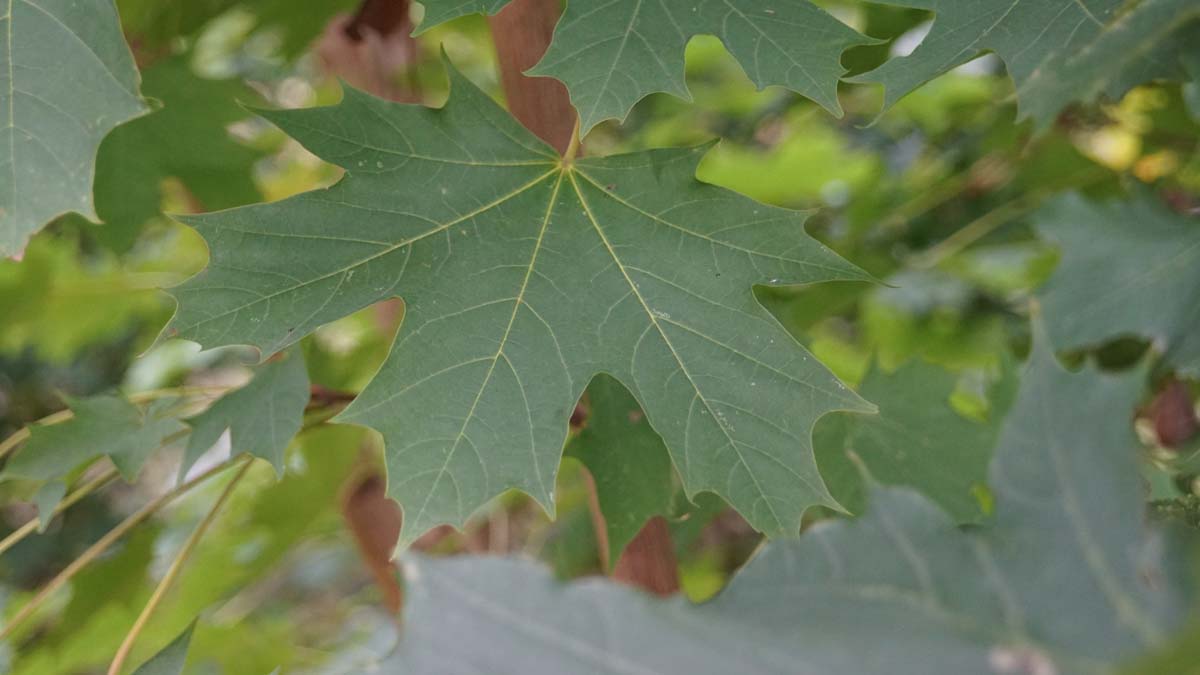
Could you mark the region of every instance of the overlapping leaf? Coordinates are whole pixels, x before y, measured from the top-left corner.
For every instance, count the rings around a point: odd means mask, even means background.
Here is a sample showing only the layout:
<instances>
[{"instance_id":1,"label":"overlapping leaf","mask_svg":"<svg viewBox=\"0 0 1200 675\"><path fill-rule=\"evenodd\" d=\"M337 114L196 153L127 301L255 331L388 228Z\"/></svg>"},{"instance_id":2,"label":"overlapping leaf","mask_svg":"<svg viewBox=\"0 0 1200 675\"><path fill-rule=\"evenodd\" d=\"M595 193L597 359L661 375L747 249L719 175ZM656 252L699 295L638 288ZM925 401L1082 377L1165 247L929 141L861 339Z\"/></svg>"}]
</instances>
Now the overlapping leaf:
<instances>
[{"instance_id":1,"label":"overlapping leaf","mask_svg":"<svg viewBox=\"0 0 1200 675\"><path fill-rule=\"evenodd\" d=\"M1053 276L1040 291L1049 333L1056 347L1070 349L1096 345L1121 336L1142 336L1154 340L1174 366L1192 374L1200 374L1200 226L1200 219L1172 212L1150 194L1127 201L1097 203L1069 194L1043 208L1034 218L1040 235L1059 244L1061 260Z\"/></svg>"},{"instance_id":2,"label":"overlapping leaf","mask_svg":"<svg viewBox=\"0 0 1200 675\"><path fill-rule=\"evenodd\" d=\"M136 477L146 459L168 439L187 429L168 409L175 403L168 399L156 401L144 410L118 395L102 395L68 401L74 415L71 419L57 424L33 425L29 439L12 459L6 464L0 477L44 481L60 479L82 465L102 456L108 456L127 480Z\"/></svg>"},{"instance_id":3,"label":"overlapping leaf","mask_svg":"<svg viewBox=\"0 0 1200 675\"><path fill-rule=\"evenodd\" d=\"M845 71L840 62L842 52L855 45L873 43L806 0L700 0L693 2L666 2L646 0L617 0L601 4L578 1L568 3L547 53L529 74L557 78L565 83L580 116L581 134L605 119L623 119L637 101L653 92L666 92L689 99L684 79L684 47L693 36L704 34L719 37L757 86L781 85L805 95L836 115L842 114L836 93L838 79ZM508 0L426 0L427 14L420 29L469 13L496 13Z\"/></svg>"},{"instance_id":4,"label":"overlapping leaf","mask_svg":"<svg viewBox=\"0 0 1200 675\"><path fill-rule=\"evenodd\" d=\"M1067 105L1075 101L1089 102L1102 93L1118 96L1137 84L1158 77L1185 78L1179 55L1200 36L1200 6L1192 0L944 0L874 0L886 4L930 10L936 14L930 32L911 55L893 58L876 69L850 80L858 82L874 82L885 86L885 108L926 82L988 51L997 54L1005 63L1017 89L1020 117L1031 117L1043 128Z\"/></svg>"},{"instance_id":5,"label":"overlapping leaf","mask_svg":"<svg viewBox=\"0 0 1200 675\"><path fill-rule=\"evenodd\" d=\"M301 429L304 411L310 397L308 377L303 358L297 353L291 353L264 365L247 385L236 391L226 394L201 414L187 421L192 430L180 469L181 476L228 430L230 434L231 454L247 453L270 462L280 477L283 473L284 453L290 441Z\"/></svg>"},{"instance_id":6,"label":"overlapping leaf","mask_svg":"<svg viewBox=\"0 0 1200 675\"><path fill-rule=\"evenodd\" d=\"M688 491L717 490L757 527L773 534L794 533L805 508L833 502L815 469L810 436L813 421L830 410L869 408L804 351L754 299L750 286L868 278L806 235L801 213L768 207L697 181L693 173L704 148L660 151L564 163L457 73L452 72L453 100L442 110L388 103L349 89L338 107L264 113L318 155L346 167L348 176L335 186L279 202L186 219L207 239L212 255L208 269L173 292L181 305L169 331L209 346L247 342L270 354L326 323L396 294L406 300L405 321L391 354L375 378L340 419L381 430L387 445L390 493L406 507L403 543L437 523L461 524L475 509L506 488L523 489L550 509L551 490L573 405L596 372L609 372L633 392L670 450Z\"/></svg>"},{"instance_id":7,"label":"overlapping leaf","mask_svg":"<svg viewBox=\"0 0 1200 675\"><path fill-rule=\"evenodd\" d=\"M874 479L883 483L913 487L939 505L957 522L978 522L985 514L980 498L1003 410L994 412L991 425L967 419L953 409L948 401L955 387L955 376L940 367L914 360L890 375L873 368L859 388L860 394L880 407L878 416L831 415L819 423L813 436L821 469L835 497L851 511L861 511L865 498L861 469L850 458L858 459Z\"/></svg>"},{"instance_id":8,"label":"overlapping leaf","mask_svg":"<svg viewBox=\"0 0 1200 675\"><path fill-rule=\"evenodd\" d=\"M966 533L924 499L904 489L873 487L868 512L858 521L816 525L794 542L772 542L714 601L697 607L680 600L664 602L597 579L561 586L526 562L466 558L411 561L405 634L395 665L408 673L461 672L520 673L738 672L837 675L995 675L999 673L1099 674L1115 672L1120 663L1157 644L1179 627L1189 602L1185 568L1144 523L1131 420L1142 382L1141 371L1113 377L1087 371L1073 375L1060 368L1044 344L1038 344L1003 432L989 476L998 500L994 522Z\"/></svg>"},{"instance_id":9,"label":"overlapping leaf","mask_svg":"<svg viewBox=\"0 0 1200 675\"><path fill-rule=\"evenodd\" d=\"M144 71L143 92L161 102L162 108L115 130L100 144L94 193L96 213L106 226L97 233L118 249L130 247L141 225L161 212L163 182L169 178L178 179L186 189L194 210L215 210L256 201L261 198L253 179L254 163L265 154L235 141L226 128L249 114L237 103L257 101L257 94L239 81L202 79L192 72L188 55L163 60Z\"/></svg>"},{"instance_id":10,"label":"overlapping leaf","mask_svg":"<svg viewBox=\"0 0 1200 675\"><path fill-rule=\"evenodd\" d=\"M601 374L588 387L588 413L584 427L568 445L565 452L581 461L588 469L594 481L597 499L606 527L609 562L615 564L624 549L651 517L669 515L675 502L676 488L674 469L662 440L647 421L636 400L613 378Z\"/></svg>"},{"instance_id":11,"label":"overlapping leaf","mask_svg":"<svg viewBox=\"0 0 1200 675\"><path fill-rule=\"evenodd\" d=\"M138 74L123 38L112 0L8 0L0 16L0 259L20 252L29 236L55 216L72 210L94 219L92 184L97 146L112 128L147 111L138 93Z\"/></svg>"}]
</instances>

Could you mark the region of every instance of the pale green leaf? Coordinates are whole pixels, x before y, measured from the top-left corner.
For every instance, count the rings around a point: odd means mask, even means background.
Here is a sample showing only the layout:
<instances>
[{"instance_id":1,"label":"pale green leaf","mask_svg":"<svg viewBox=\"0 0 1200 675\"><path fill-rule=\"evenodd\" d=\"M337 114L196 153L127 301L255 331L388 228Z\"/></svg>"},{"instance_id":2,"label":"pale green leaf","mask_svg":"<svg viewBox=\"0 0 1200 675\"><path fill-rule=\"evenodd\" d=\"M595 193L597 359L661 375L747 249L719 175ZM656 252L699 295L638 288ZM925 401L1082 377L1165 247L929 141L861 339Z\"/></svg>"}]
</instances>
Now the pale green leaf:
<instances>
[{"instance_id":1,"label":"pale green leaf","mask_svg":"<svg viewBox=\"0 0 1200 675\"><path fill-rule=\"evenodd\" d=\"M609 548L608 561L615 563L626 546L651 517L670 515L675 502L676 484L670 457L660 437L651 427L637 402L617 380L601 374L587 387L588 412L584 427L567 446L565 453L578 459L587 467L595 483L597 499L604 520Z\"/></svg>"},{"instance_id":2,"label":"pale green leaf","mask_svg":"<svg viewBox=\"0 0 1200 675\"><path fill-rule=\"evenodd\" d=\"M1057 270L1040 291L1047 328L1054 345L1065 350L1097 345L1122 336L1139 336L1152 339L1173 365L1192 374L1200 374L1200 226L1200 220L1173 212L1151 195L1145 194L1132 200L1095 203L1074 194L1062 197L1043 208L1033 217L1040 235L1059 244L1061 259Z\"/></svg>"},{"instance_id":3,"label":"pale green leaf","mask_svg":"<svg viewBox=\"0 0 1200 675\"><path fill-rule=\"evenodd\" d=\"M175 403L167 399L156 401L144 410L118 395L103 395L66 401L75 414L70 420L55 424L31 426L31 437L6 465L0 477L44 481L63 478L81 466L103 456L108 456L128 481L136 478L145 460L171 438L186 430L185 426L167 410Z\"/></svg>"},{"instance_id":4,"label":"pale green leaf","mask_svg":"<svg viewBox=\"0 0 1200 675\"><path fill-rule=\"evenodd\" d=\"M583 135L604 119L623 119L636 102L654 92L665 92L690 99L684 80L684 48L695 35L718 36L759 88L779 84L804 95L840 117L836 82L845 71L840 62L841 54L852 46L874 43L805 0L698 0L694 2L666 2L650 0L617 0L599 5L583 1L568 2L546 55L528 74L557 78L565 83L579 115ZM507 3L494 0L426 0L427 13L421 30L454 17L473 12L494 13Z\"/></svg>"},{"instance_id":5,"label":"pale green leaf","mask_svg":"<svg viewBox=\"0 0 1200 675\"><path fill-rule=\"evenodd\" d=\"M873 0L881 3L930 10L936 15L929 33L910 55L893 58L874 70L849 80L856 82L870 82L885 85L885 110L915 88L988 51L1002 58L1015 84L1020 118L1032 117L1040 127L1047 127L1064 107L1073 102L1090 102L1103 92L1115 97L1137 84L1156 77L1183 77L1180 50L1194 44L1200 23L1200 5L1193 0L913 0Z\"/></svg>"},{"instance_id":6,"label":"pale green leaf","mask_svg":"<svg viewBox=\"0 0 1200 675\"><path fill-rule=\"evenodd\" d=\"M29 236L54 217L73 210L95 220L92 196L92 184L97 148L104 136L116 126L147 111L138 93L139 76L124 40L112 0L7 0L6 6L0 1L0 259L21 252Z\"/></svg>"},{"instance_id":7,"label":"pale green leaf","mask_svg":"<svg viewBox=\"0 0 1200 675\"><path fill-rule=\"evenodd\" d=\"M986 514L978 495L985 484L987 470L1003 414L993 414L991 425L968 419L952 408L949 399L955 388L956 376L939 367L915 359L889 375L877 367L870 371L857 391L880 408L877 416L835 414L819 421L813 437L821 470L835 498L854 513L862 510L865 500L862 470L853 460L859 460L870 476L881 483L913 487L944 509L957 522L978 522Z\"/></svg>"},{"instance_id":8,"label":"pale green leaf","mask_svg":"<svg viewBox=\"0 0 1200 675\"><path fill-rule=\"evenodd\" d=\"M201 414L187 421L192 430L180 468L180 476L184 475L201 455L212 447L226 431L230 432L231 456L245 452L269 461L281 477L284 467L284 453L290 441L301 429L304 411L310 397L308 376L302 356L297 353L286 353L261 367L249 384L222 397Z\"/></svg>"},{"instance_id":9,"label":"pale green leaf","mask_svg":"<svg viewBox=\"0 0 1200 675\"><path fill-rule=\"evenodd\" d=\"M928 501L905 489L874 486L867 514L853 522L822 522L796 540L771 542L713 601L696 607L679 598L666 602L598 578L562 585L527 562L466 557L440 560L415 559L406 564L408 587L403 643L392 666L407 673L472 672L505 673L810 673L816 675L994 675L1008 673L1071 675L1114 673L1123 662L1157 644L1181 626L1189 601L1186 565L1145 522L1131 420L1145 373L1138 371L1114 377L1088 370L1071 375L1038 343L1003 431L989 477L998 497L993 521L964 532Z\"/></svg>"},{"instance_id":10,"label":"pale green leaf","mask_svg":"<svg viewBox=\"0 0 1200 675\"><path fill-rule=\"evenodd\" d=\"M319 156L346 167L348 176L332 187L275 203L187 218L207 240L213 256L206 271L172 291L181 306L168 331L210 347L248 342L271 354L326 323L396 294L406 301L404 323L388 361L339 420L374 427L387 444L389 492L406 507L403 543L440 523L460 524L490 498L511 487L526 491L550 511L554 479L573 406L595 373L609 372L631 390L669 449L689 495L704 489L720 492L758 528L773 534L795 533L804 509L833 503L816 470L810 435L813 422L827 411L870 408L805 351L753 298L753 283L794 284L869 277L805 235L803 213L764 206L694 179L704 147L581 160L568 168L544 145L453 70L453 100L441 110L387 103L348 88L340 106L264 114Z\"/></svg>"}]
</instances>

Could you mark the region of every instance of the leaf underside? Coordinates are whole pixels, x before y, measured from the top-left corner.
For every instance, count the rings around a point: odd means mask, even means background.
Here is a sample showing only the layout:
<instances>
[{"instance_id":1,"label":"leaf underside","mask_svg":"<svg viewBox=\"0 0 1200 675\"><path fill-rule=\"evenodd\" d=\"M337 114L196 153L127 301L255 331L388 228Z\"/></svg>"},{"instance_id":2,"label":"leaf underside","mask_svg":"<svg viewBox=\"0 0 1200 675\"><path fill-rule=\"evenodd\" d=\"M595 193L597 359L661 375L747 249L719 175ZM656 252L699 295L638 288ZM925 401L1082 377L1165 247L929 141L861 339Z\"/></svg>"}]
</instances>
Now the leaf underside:
<instances>
[{"instance_id":1,"label":"leaf underside","mask_svg":"<svg viewBox=\"0 0 1200 675\"><path fill-rule=\"evenodd\" d=\"M114 127L147 111L138 93L139 76L125 42L112 0L0 0L0 259L21 252L28 238L52 218L72 210L94 219L92 184L97 149L103 137Z\"/></svg>"},{"instance_id":2,"label":"leaf underside","mask_svg":"<svg viewBox=\"0 0 1200 675\"><path fill-rule=\"evenodd\" d=\"M491 559L410 560L406 566L408 595L403 641L393 663L405 672L588 673L670 672L892 675L1044 673L1063 675L1108 673L1179 626L1188 606L1185 556L1165 553L1161 534L1145 529L1129 414L1136 403L1144 372L1130 372L1119 377L1063 371L1040 339L991 464L990 481L997 498L996 516L978 529L963 531L928 501L910 490L872 485L867 513L855 521L818 524L795 541L773 541L710 603L694 607L683 600L661 601L597 578L561 585L531 563Z\"/></svg>"},{"instance_id":3,"label":"leaf underside","mask_svg":"<svg viewBox=\"0 0 1200 675\"><path fill-rule=\"evenodd\" d=\"M875 42L846 26L806 0L699 0L692 2L665 2L654 0L617 0L604 3L568 2L545 56L528 74L556 78L565 83L580 117L581 135L606 119L623 120L635 103L651 93L664 92L690 99L684 80L684 50L689 40L698 34L719 37L759 88L778 84L810 98L835 115L841 116L836 84L845 71L840 62L841 54L851 47ZM508 0L426 0L427 11L421 30L469 13L495 14Z\"/></svg>"},{"instance_id":4,"label":"leaf underside","mask_svg":"<svg viewBox=\"0 0 1200 675\"><path fill-rule=\"evenodd\" d=\"M452 99L440 110L389 103L350 89L337 107L262 113L316 154L348 169L337 185L269 204L186 218L210 244L208 269L173 291L180 307L168 331L205 345L253 344L269 355L328 322L398 294L407 303L403 327L381 371L338 420L373 427L385 436L390 492L406 509L402 545L439 523L461 525L472 512L504 489L519 488L552 511L551 489L574 405L595 373L610 373L632 392L668 448L689 495L706 488L724 496L758 528L772 534L794 534L805 509L816 504L835 505L816 470L809 437L814 420L829 411L870 409L802 348L754 299L750 286L869 278L805 234L803 213L768 207L694 179L703 147L582 160L570 167L451 68Z\"/></svg>"}]
</instances>

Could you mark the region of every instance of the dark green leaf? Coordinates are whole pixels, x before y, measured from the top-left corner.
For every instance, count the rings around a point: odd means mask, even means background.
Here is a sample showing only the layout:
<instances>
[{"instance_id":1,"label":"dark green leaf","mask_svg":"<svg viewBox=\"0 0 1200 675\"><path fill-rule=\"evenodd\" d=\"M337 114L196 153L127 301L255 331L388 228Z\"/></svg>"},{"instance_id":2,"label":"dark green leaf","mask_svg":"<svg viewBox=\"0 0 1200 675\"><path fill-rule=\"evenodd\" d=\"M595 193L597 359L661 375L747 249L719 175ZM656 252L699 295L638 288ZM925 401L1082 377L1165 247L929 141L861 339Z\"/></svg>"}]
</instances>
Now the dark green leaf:
<instances>
[{"instance_id":1,"label":"dark green leaf","mask_svg":"<svg viewBox=\"0 0 1200 675\"><path fill-rule=\"evenodd\" d=\"M213 256L206 271L172 291L181 306L168 331L209 346L247 342L270 354L326 323L380 300L402 294L406 303L405 321L392 352L378 374L339 419L379 429L388 445L389 492L406 507L403 543L440 522L461 525L474 510L507 488L523 489L551 511L551 489L574 405L595 373L609 372L633 392L669 449L689 494L706 489L720 492L758 528L773 534L795 533L808 506L833 503L816 470L809 437L814 420L829 411L870 409L803 349L755 300L750 286L870 278L804 234L802 213L764 206L694 179L703 147L588 159L564 167L554 153L453 70L454 97L442 110L388 103L350 89L338 107L264 113L319 156L343 165L348 174L338 185L271 204L188 218L207 240Z\"/></svg>"},{"instance_id":2,"label":"dark green leaf","mask_svg":"<svg viewBox=\"0 0 1200 675\"><path fill-rule=\"evenodd\" d=\"M615 564L623 550L651 517L671 514L676 488L674 469L663 441L650 425L637 402L619 382L606 375L598 375L587 388L589 407L585 426L566 448L566 454L578 458L588 469L594 479L600 510L604 517L609 547L608 560Z\"/></svg>"},{"instance_id":3,"label":"dark green leaf","mask_svg":"<svg viewBox=\"0 0 1200 675\"><path fill-rule=\"evenodd\" d=\"M187 421L192 430L180 469L180 475L185 474L198 458L215 444L227 429L230 433L231 456L245 452L269 461L281 477L284 469L284 453L290 441L301 429L304 411L310 397L308 377L302 355L288 352L263 366L247 386L223 396L203 413Z\"/></svg>"},{"instance_id":4,"label":"dark green leaf","mask_svg":"<svg viewBox=\"0 0 1200 675\"><path fill-rule=\"evenodd\" d=\"M989 460L998 435L1001 414L994 414L990 425L967 419L951 407L949 400L955 388L956 377L940 367L913 360L892 374L886 374L877 368L868 373L858 392L879 406L879 415L870 417L836 414L819 421L813 436L821 471L836 499L853 512L861 512L865 502L863 478L852 458L857 458L873 478L885 484L911 486L942 507L957 522L978 522L986 514L979 496L984 488Z\"/></svg>"},{"instance_id":5,"label":"dark green leaf","mask_svg":"<svg viewBox=\"0 0 1200 675\"><path fill-rule=\"evenodd\" d=\"M1060 244L1061 260L1056 271L1040 292L1048 332L1056 348L1071 349L1095 345L1114 338L1131 335L1151 338L1174 366L1193 374L1200 374L1200 238L1200 220L1173 212L1148 194L1129 201L1096 203L1074 195L1063 197L1043 208L1034 218L1040 235Z\"/></svg>"}]
</instances>

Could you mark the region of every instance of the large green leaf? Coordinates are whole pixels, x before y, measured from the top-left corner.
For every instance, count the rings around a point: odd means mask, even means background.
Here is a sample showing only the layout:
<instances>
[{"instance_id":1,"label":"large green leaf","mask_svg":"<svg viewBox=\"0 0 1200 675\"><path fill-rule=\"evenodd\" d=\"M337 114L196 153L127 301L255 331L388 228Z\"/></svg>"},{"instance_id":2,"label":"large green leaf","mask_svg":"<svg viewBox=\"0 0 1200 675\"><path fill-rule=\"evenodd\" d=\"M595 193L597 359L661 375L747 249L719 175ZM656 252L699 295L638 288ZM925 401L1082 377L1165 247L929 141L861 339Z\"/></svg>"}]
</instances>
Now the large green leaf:
<instances>
[{"instance_id":1,"label":"large green leaf","mask_svg":"<svg viewBox=\"0 0 1200 675\"><path fill-rule=\"evenodd\" d=\"M1200 5L1191 0L928 0L873 0L881 3L930 10L936 15L929 33L911 55L891 59L877 69L850 79L856 82L874 82L885 86L885 109L920 85L988 51L1002 58L1016 86L1020 118L1032 117L1041 128L1049 125L1062 108L1074 101L1089 102L1104 92L1115 97L1137 84L1156 77L1185 78L1179 58L1183 48L1200 36Z\"/></svg>"},{"instance_id":2,"label":"large green leaf","mask_svg":"<svg viewBox=\"0 0 1200 675\"><path fill-rule=\"evenodd\" d=\"M1162 641L1181 625L1189 600L1182 556L1164 554L1162 535L1146 528L1131 423L1144 372L1109 377L1089 370L1073 375L1060 368L1044 344L1038 344L1003 432L989 476L998 498L994 521L964 532L929 502L906 489L873 486L869 511L858 521L817 524L796 541L772 542L713 601L697 607L682 600L663 601L596 579L562 586L526 562L469 558L409 561L405 635L395 664L401 672L578 673L810 673L824 675L901 675L1094 674L1115 672L1120 663Z\"/></svg>"},{"instance_id":3,"label":"large green leaf","mask_svg":"<svg viewBox=\"0 0 1200 675\"><path fill-rule=\"evenodd\" d=\"M706 488L721 493L758 528L773 534L795 533L808 506L834 503L817 472L809 438L813 422L827 411L870 409L805 351L755 300L750 286L869 278L805 234L804 214L762 205L694 179L703 147L564 162L461 76L452 70L453 100L442 110L389 103L350 89L337 107L263 113L316 154L347 168L347 176L335 186L275 203L186 218L205 237L213 254L208 269L172 292L181 305L168 331L207 346L248 342L271 354L326 323L380 300L401 294L407 303L403 326L388 360L339 420L377 428L387 444L390 493L406 507L403 543L440 522L459 525L490 497L517 487L551 510L551 489L573 407L594 373L609 372L633 392L670 450L689 494Z\"/></svg>"},{"instance_id":4,"label":"large green leaf","mask_svg":"<svg viewBox=\"0 0 1200 675\"><path fill-rule=\"evenodd\" d=\"M122 34L112 0L8 0L0 16L0 259L21 252L29 236L58 214L75 211L95 220L92 197L92 184L97 146L112 128L147 111L138 93L138 74Z\"/></svg>"},{"instance_id":5,"label":"large green leaf","mask_svg":"<svg viewBox=\"0 0 1200 675\"><path fill-rule=\"evenodd\" d=\"M1034 217L1040 235L1060 244L1060 265L1040 292L1047 328L1056 347L1070 349L1095 345L1120 336L1142 336L1154 340L1172 364L1185 371L1200 375L1200 224L1200 220L1172 212L1154 197L1146 194L1132 200L1095 203L1076 195L1067 195L1042 208Z\"/></svg>"},{"instance_id":6,"label":"large green leaf","mask_svg":"<svg viewBox=\"0 0 1200 675\"><path fill-rule=\"evenodd\" d=\"M567 446L565 453L578 459L587 467L595 483L597 499L607 532L608 560L615 564L624 549L651 517L671 515L675 503L676 481L670 457L659 436L650 425L634 397L617 381L606 375L600 375L587 387L588 413L584 427Z\"/></svg>"},{"instance_id":7,"label":"large green leaf","mask_svg":"<svg viewBox=\"0 0 1200 675\"><path fill-rule=\"evenodd\" d=\"M247 453L271 462L278 476L282 476L284 468L284 453L289 443L302 427L303 414L310 397L309 382L303 358L298 352L284 354L262 367L248 385L223 396L204 412L188 421L192 431L180 468L180 475L184 475L199 457L213 446L225 431L230 431L231 454Z\"/></svg>"},{"instance_id":8,"label":"large green leaf","mask_svg":"<svg viewBox=\"0 0 1200 675\"><path fill-rule=\"evenodd\" d=\"M168 399L156 401L144 410L118 395L103 395L67 401L75 416L58 424L32 425L30 438L6 465L0 477L44 481L61 479L79 467L102 456L108 456L127 480L135 479L145 460L169 438L187 429L168 409L175 403Z\"/></svg>"},{"instance_id":9,"label":"large green leaf","mask_svg":"<svg viewBox=\"0 0 1200 675\"><path fill-rule=\"evenodd\" d=\"M880 407L878 416L831 415L819 422L813 435L820 467L835 497L850 510L860 512L865 502L865 489L860 469L851 459L859 459L872 478L883 483L912 486L944 509L957 522L978 522L985 514L980 498L1002 414L993 414L991 425L968 419L953 409L948 401L956 386L956 377L940 367L914 360L890 375L876 368L870 371L857 391Z\"/></svg>"},{"instance_id":10,"label":"large green leaf","mask_svg":"<svg viewBox=\"0 0 1200 675\"><path fill-rule=\"evenodd\" d=\"M805 95L836 115L842 115L837 98L837 81L845 71L840 62L841 54L850 47L874 42L833 18L806 0L775 2L768 0L700 0L680 3L640 0L617 0L599 5L581 1L568 2L548 51L529 74L557 78L565 83L578 111L583 135L604 119L623 119L637 101L653 92L665 92L690 99L684 80L684 47L694 35L714 35L721 39L757 86L781 85ZM420 29L472 12L496 13L508 0L426 0L427 13Z\"/></svg>"}]
</instances>

